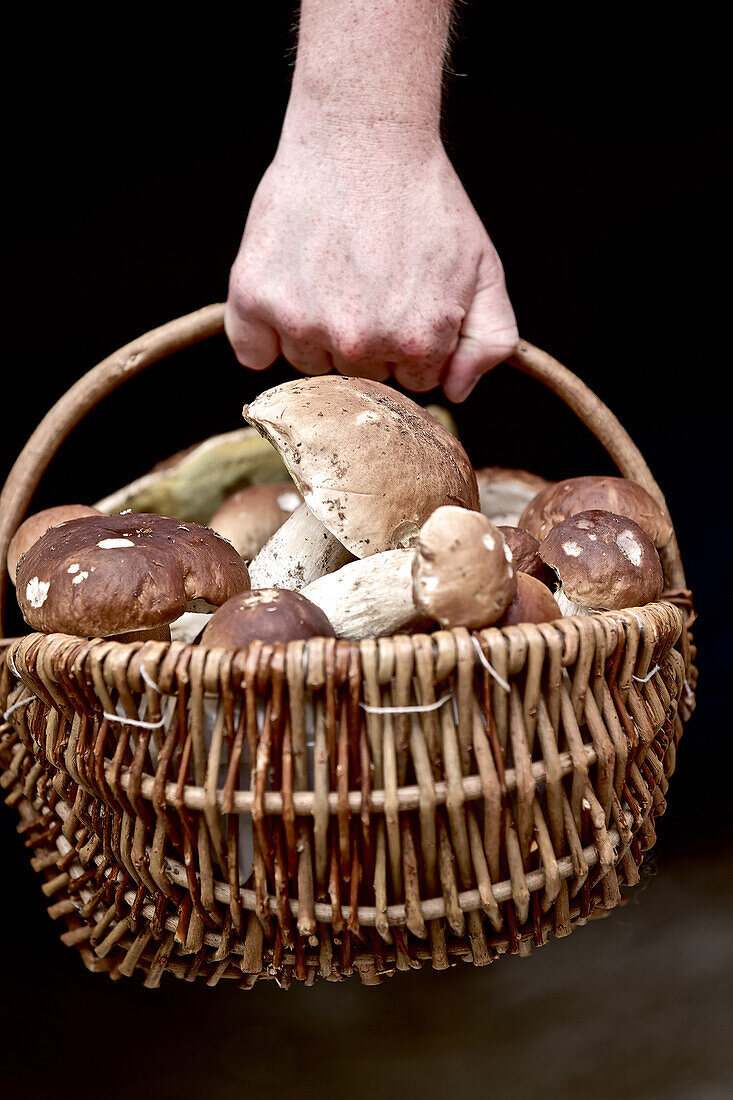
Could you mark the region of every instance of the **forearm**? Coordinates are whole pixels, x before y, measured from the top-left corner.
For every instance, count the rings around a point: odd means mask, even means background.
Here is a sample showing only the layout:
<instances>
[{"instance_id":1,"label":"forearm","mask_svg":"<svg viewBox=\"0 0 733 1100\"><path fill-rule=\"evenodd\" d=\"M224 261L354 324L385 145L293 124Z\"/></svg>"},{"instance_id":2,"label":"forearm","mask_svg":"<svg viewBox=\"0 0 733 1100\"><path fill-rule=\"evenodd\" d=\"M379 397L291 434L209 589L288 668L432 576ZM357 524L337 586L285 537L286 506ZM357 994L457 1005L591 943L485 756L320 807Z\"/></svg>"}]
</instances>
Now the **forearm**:
<instances>
[{"instance_id":1,"label":"forearm","mask_svg":"<svg viewBox=\"0 0 733 1100\"><path fill-rule=\"evenodd\" d=\"M302 0L298 50L292 90L283 130L283 138L315 139L320 131L326 134L334 152L339 152L339 134L343 135L343 149L353 152L360 139L411 145L434 145L439 140L442 79L452 0Z\"/></svg>"}]
</instances>

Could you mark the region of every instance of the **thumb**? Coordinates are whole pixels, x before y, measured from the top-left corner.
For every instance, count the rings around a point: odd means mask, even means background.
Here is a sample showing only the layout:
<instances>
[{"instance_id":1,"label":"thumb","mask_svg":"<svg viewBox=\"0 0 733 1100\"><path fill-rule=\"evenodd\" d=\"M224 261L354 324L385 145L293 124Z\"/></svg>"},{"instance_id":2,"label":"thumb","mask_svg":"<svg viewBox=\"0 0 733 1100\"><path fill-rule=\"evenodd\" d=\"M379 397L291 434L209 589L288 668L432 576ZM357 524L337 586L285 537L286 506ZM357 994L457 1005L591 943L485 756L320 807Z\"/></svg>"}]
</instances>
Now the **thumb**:
<instances>
[{"instance_id":1,"label":"thumb","mask_svg":"<svg viewBox=\"0 0 733 1100\"><path fill-rule=\"evenodd\" d=\"M464 319L457 347L449 361L443 377L443 388L447 398L453 403L460 403L468 397L481 376L514 352L518 344L518 331L513 309L506 290L502 268L497 257L488 260L484 259L480 268L473 300Z\"/></svg>"}]
</instances>

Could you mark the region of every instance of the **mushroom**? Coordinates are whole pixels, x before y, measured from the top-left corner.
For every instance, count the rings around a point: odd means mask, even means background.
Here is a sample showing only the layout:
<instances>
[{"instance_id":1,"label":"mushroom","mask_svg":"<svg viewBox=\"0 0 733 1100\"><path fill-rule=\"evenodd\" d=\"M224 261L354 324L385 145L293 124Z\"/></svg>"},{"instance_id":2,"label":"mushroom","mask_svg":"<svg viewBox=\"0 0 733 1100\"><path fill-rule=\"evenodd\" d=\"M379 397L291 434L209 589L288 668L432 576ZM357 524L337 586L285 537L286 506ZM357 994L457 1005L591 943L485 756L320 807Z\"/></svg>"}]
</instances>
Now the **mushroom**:
<instances>
[{"instance_id":1,"label":"mushroom","mask_svg":"<svg viewBox=\"0 0 733 1100\"><path fill-rule=\"evenodd\" d=\"M249 485L282 480L286 473L277 452L252 428L247 427L213 437L177 453L157 464L151 471L95 504L102 513L111 514L130 509L137 513L154 512L188 521L207 523L214 512L232 492Z\"/></svg>"},{"instance_id":2,"label":"mushroom","mask_svg":"<svg viewBox=\"0 0 733 1100\"><path fill-rule=\"evenodd\" d=\"M200 643L212 646L242 648L257 640L270 644L314 637L334 637L334 629L323 611L300 593L279 589L256 589L240 593L227 600L210 618L201 635Z\"/></svg>"},{"instance_id":3,"label":"mushroom","mask_svg":"<svg viewBox=\"0 0 733 1100\"><path fill-rule=\"evenodd\" d=\"M412 572L415 604L422 612L434 618L444 627L480 628L492 624L502 615L516 592L517 582L511 552L499 529L483 514L452 506L437 508L421 529Z\"/></svg>"},{"instance_id":4,"label":"mushroom","mask_svg":"<svg viewBox=\"0 0 733 1100\"><path fill-rule=\"evenodd\" d=\"M339 570L308 585L302 593L324 610L338 636L355 639L403 631L426 619L439 621L444 627L489 625L499 617L510 602L517 585L510 553L501 535L490 521L479 513L452 506L445 506L436 510L422 527L417 547L387 551L347 564Z\"/></svg>"},{"instance_id":5,"label":"mushroom","mask_svg":"<svg viewBox=\"0 0 733 1100\"><path fill-rule=\"evenodd\" d=\"M516 526L523 510L536 495L550 486L551 482L537 474L521 469L490 466L475 470L479 491L481 512L497 525Z\"/></svg>"},{"instance_id":6,"label":"mushroom","mask_svg":"<svg viewBox=\"0 0 733 1100\"><path fill-rule=\"evenodd\" d=\"M316 579L301 590L301 594L320 608L330 621L337 636L351 639L392 634L406 629L413 621L423 617L413 600L412 573L415 550L405 548L384 551L363 559L357 559L328 574Z\"/></svg>"},{"instance_id":7,"label":"mushroom","mask_svg":"<svg viewBox=\"0 0 733 1100\"><path fill-rule=\"evenodd\" d=\"M100 514L97 509L86 505L74 504L50 507L30 516L19 526L9 544L7 555L7 566L11 581L15 583L18 562L24 553L49 529L60 525L71 519Z\"/></svg>"},{"instance_id":8,"label":"mushroom","mask_svg":"<svg viewBox=\"0 0 733 1100\"><path fill-rule=\"evenodd\" d=\"M229 542L207 528L158 515L129 513L124 515L81 517L49 530L30 548L19 565L17 576L17 598L26 622L35 630L90 636L112 636L167 626L185 611L213 609L250 585L246 566Z\"/></svg>"},{"instance_id":9,"label":"mushroom","mask_svg":"<svg viewBox=\"0 0 733 1100\"><path fill-rule=\"evenodd\" d=\"M518 527L502 525L497 528L503 535L512 554L515 567L519 572L533 576L546 585L554 584L554 574L541 560L538 553L539 541L527 531Z\"/></svg>"},{"instance_id":10,"label":"mushroom","mask_svg":"<svg viewBox=\"0 0 733 1100\"><path fill-rule=\"evenodd\" d=\"M333 571L351 557L361 558L413 544L422 523L438 506L454 504L478 510L478 492L474 473L462 445L438 421L409 398L380 383L367 379L325 376L295 380L266 391L244 409L244 416L276 446L306 502L290 517L252 562L251 575L255 587L281 587L301 589L324 573Z\"/></svg>"},{"instance_id":11,"label":"mushroom","mask_svg":"<svg viewBox=\"0 0 733 1100\"><path fill-rule=\"evenodd\" d=\"M302 502L302 496L290 480L247 487L238 491L226 500L210 519L208 526L229 540L245 561L251 561L267 541Z\"/></svg>"},{"instance_id":12,"label":"mushroom","mask_svg":"<svg viewBox=\"0 0 733 1100\"><path fill-rule=\"evenodd\" d=\"M550 485L536 496L523 511L518 525L529 531L540 543L556 525L578 513L590 510L602 510L621 516L626 516L640 526L657 547L664 547L673 535L673 528L664 510L640 484L621 477L588 475L564 480Z\"/></svg>"},{"instance_id":13,"label":"mushroom","mask_svg":"<svg viewBox=\"0 0 733 1100\"><path fill-rule=\"evenodd\" d=\"M500 627L528 623L550 622L563 616L554 597L545 584L536 577L528 573L517 571L517 587L515 595L496 625Z\"/></svg>"},{"instance_id":14,"label":"mushroom","mask_svg":"<svg viewBox=\"0 0 733 1100\"><path fill-rule=\"evenodd\" d=\"M615 610L646 604L659 598L663 589L663 575L659 556L653 544L643 529L627 517L600 510L586 510L556 525L540 544L539 555L556 572L561 584L554 596L563 615L584 615L596 610Z\"/></svg>"}]
</instances>

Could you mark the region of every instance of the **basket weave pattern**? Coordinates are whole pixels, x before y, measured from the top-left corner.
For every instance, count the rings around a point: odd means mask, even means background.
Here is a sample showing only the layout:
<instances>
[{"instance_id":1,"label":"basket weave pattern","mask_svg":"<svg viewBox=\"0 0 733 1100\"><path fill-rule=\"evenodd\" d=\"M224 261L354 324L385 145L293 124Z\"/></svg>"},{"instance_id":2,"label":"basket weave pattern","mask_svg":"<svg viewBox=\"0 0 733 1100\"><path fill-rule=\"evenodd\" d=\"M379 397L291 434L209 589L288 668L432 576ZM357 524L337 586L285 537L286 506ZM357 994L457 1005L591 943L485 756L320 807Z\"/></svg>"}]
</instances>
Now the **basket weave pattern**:
<instances>
[{"instance_id":1,"label":"basket weave pattern","mask_svg":"<svg viewBox=\"0 0 733 1100\"><path fill-rule=\"evenodd\" d=\"M479 662L467 631L354 643L321 640L272 647L257 645L240 654L157 643L131 646L33 634L11 646L9 660L24 682L9 698L10 707L30 691L32 702L14 710L13 788L32 800L35 787L57 795L34 844L51 845L35 857L57 872L45 889L56 897L54 912L83 920L71 934L126 973L139 958L156 981L164 967L245 980L265 975L306 980L358 971L364 980L429 959L439 969L458 957L484 965L504 951L523 953L620 901L619 885L636 883L642 852L653 844L681 729L678 708L689 670L681 612L667 603L632 612L482 632L477 638L494 670L511 684L508 694ZM239 814L252 815L256 868L251 884L238 881ZM256 762L251 790L238 790L239 758L245 745ZM361 709L432 703L449 696L437 710L395 715ZM313 779L308 781L306 728L315 730ZM121 710L127 718L160 726L154 730L108 720Z\"/></svg>"},{"instance_id":2,"label":"basket weave pattern","mask_svg":"<svg viewBox=\"0 0 733 1100\"><path fill-rule=\"evenodd\" d=\"M683 726L695 702L691 604L675 540L662 556L667 586L663 601L643 608L469 634L465 629L353 642L318 639L233 652L172 643L120 643L38 634L0 642L0 785L21 816L21 829L66 942L77 947L87 965L117 978L141 971L153 987L165 972L214 984L226 976L248 989L260 978L311 983L357 973L365 984L429 963L440 970L462 960L483 966L504 953L523 954L620 904L622 887L637 883L643 853L653 844ZM221 329L221 307L212 307L147 335L89 373L52 410L17 461L0 501L0 560L43 471L64 435L107 391L164 355ZM527 346L514 363L559 393L601 440L622 471L662 497L641 456L610 413L569 371ZM239 851L250 843L255 869Z\"/></svg>"}]
</instances>

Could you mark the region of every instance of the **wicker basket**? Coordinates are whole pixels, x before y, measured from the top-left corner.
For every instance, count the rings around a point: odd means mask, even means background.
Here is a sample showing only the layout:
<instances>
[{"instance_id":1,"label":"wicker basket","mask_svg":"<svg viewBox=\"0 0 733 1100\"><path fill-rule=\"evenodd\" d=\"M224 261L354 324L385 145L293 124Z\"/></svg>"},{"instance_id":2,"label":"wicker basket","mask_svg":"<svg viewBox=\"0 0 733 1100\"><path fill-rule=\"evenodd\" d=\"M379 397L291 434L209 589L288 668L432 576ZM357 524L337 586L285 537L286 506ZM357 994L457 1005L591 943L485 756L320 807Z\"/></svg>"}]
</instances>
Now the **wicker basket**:
<instances>
[{"instance_id":1,"label":"wicker basket","mask_svg":"<svg viewBox=\"0 0 733 1100\"><path fill-rule=\"evenodd\" d=\"M662 601L640 609L471 633L461 630L351 642L319 639L234 652L154 642L130 644L39 634L1 641L0 705L6 716L0 740L1 783L21 817L21 828L66 943L76 945L88 966L118 978L142 970L150 987L167 971L187 980L233 978L245 989L267 976L283 984L357 974L367 984L427 962L439 970L460 961L483 965L508 952L523 954L620 904L622 887L635 884L643 854L653 843L684 721L694 705L695 672L689 630L693 614L675 541L662 554L667 587ZM120 383L168 354L222 330L222 306L212 306L153 331L100 364L74 385L45 418L19 457L0 497L0 567L3 575L8 544L54 451L83 415ZM664 501L642 457L609 410L568 369L525 343L511 362L555 391L596 435L621 470ZM254 840L254 872L239 872L240 818ZM243 756L254 762L248 787L240 782Z\"/></svg>"}]
</instances>

